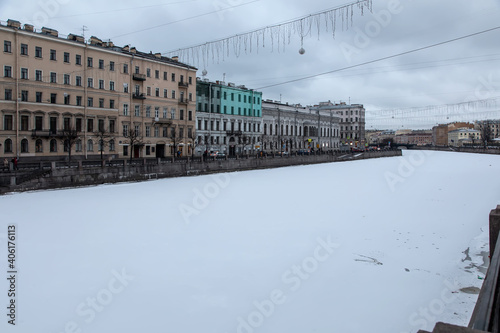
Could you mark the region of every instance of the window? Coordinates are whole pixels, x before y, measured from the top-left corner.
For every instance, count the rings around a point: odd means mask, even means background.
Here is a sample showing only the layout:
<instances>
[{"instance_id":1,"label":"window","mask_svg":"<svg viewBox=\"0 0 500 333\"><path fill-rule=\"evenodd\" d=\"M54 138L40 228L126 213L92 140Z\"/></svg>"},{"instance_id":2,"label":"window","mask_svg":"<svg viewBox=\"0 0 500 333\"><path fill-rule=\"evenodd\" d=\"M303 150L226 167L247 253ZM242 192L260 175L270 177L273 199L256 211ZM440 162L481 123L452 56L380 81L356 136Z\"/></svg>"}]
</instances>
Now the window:
<instances>
[{"instance_id":1,"label":"window","mask_svg":"<svg viewBox=\"0 0 500 333\"><path fill-rule=\"evenodd\" d=\"M57 98L57 94L55 93L51 93L50 101L50 103L55 104L56 104Z\"/></svg>"},{"instance_id":2,"label":"window","mask_svg":"<svg viewBox=\"0 0 500 333\"><path fill-rule=\"evenodd\" d=\"M28 91L26 90L22 90L21 93L21 101L26 102L28 101Z\"/></svg>"},{"instance_id":3,"label":"window","mask_svg":"<svg viewBox=\"0 0 500 333\"><path fill-rule=\"evenodd\" d=\"M10 139L6 139L4 143L4 153L12 153L12 140Z\"/></svg>"},{"instance_id":4,"label":"window","mask_svg":"<svg viewBox=\"0 0 500 333\"><path fill-rule=\"evenodd\" d=\"M155 70L155 78L158 79L159 79L160 73L160 71L159 70Z\"/></svg>"},{"instance_id":5,"label":"window","mask_svg":"<svg viewBox=\"0 0 500 333\"><path fill-rule=\"evenodd\" d=\"M93 128L94 124L93 119L87 119L87 132L93 132L94 128L94 126Z\"/></svg>"},{"instance_id":6,"label":"window","mask_svg":"<svg viewBox=\"0 0 500 333\"><path fill-rule=\"evenodd\" d=\"M114 81L110 81L110 86L109 90L112 91L116 90L115 89L115 82Z\"/></svg>"},{"instance_id":7,"label":"window","mask_svg":"<svg viewBox=\"0 0 500 333\"><path fill-rule=\"evenodd\" d=\"M184 137L184 132L183 134L184 130L181 126L179 129L179 137L182 138Z\"/></svg>"},{"instance_id":8,"label":"window","mask_svg":"<svg viewBox=\"0 0 500 333\"><path fill-rule=\"evenodd\" d=\"M4 125L3 129L6 130L12 130L13 128L13 116L11 115L4 115Z\"/></svg>"},{"instance_id":9,"label":"window","mask_svg":"<svg viewBox=\"0 0 500 333\"><path fill-rule=\"evenodd\" d=\"M113 120L109 120L109 131L110 133L114 133L115 131L115 120L111 119Z\"/></svg>"},{"instance_id":10,"label":"window","mask_svg":"<svg viewBox=\"0 0 500 333\"><path fill-rule=\"evenodd\" d=\"M105 87L104 80L99 80L99 89L105 89Z\"/></svg>"},{"instance_id":11,"label":"window","mask_svg":"<svg viewBox=\"0 0 500 333\"><path fill-rule=\"evenodd\" d=\"M70 95L66 94L64 94L64 104L66 105L70 105Z\"/></svg>"},{"instance_id":12,"label":"window","mask_svg":"<svg viewBox=\"0 0 500 333\"><path fill-rule=\"evenodd\" d=\"M115 142L114 140L110 140L108 144L109 146L109 151L115 151Z\"/></svg>"},{"instance_id":13,"label":"window","mask_svg":"<svg viewBox=\"0 0 500 333\"><path fill-rule=\"evenodd\" d=\"M4 41L4 52L9 53L11 53L11 41Z\"/></svg>"},{"instance_id":14,"label":"window","mask_svg":"<svg viewBox=\"0 0 500 333\"><path fill-rule=\"evenodd\" d=\"M87 151L92 152L93 152L93 142L90 138L87 142Z\"/></svg>"},{"instance_id":15,"label":"window","mask_svg":"<svg viewBox=\"0 0 500 333\"><path fill-rule=\"evenodd\" d=\"M192 132L192 128L188 128L188 138L192 138L193 137Z\"/></svg>"},{"instance_id":16,"label":"window","mask_svg":"<svg viewBox=\"0 0 500 333\"><path fill-rule=\"evenodd\" d=\"M80 139L76 141L75 144L75 151L77 152L81 152L82 150L82 142Z\"/></svg>"},{"instance_id":17,"label":"window","mask_svg":"<svg viewBox=\"0 0 500 333\"><path fill-rule=\"evenodd\" d=\"M162 134L163 137L168 137L168 127L163 127Z\"/></svg>"},{"instance_id":18,"label":"window","mask_svg":"<svg viewBox=\"0 0 500 333\"><path fill-rule=\"evenodd\" d=\"M123 107L123 114L124 116L128 116L129 115L128 104L124 104Z\"/></svg>"},{"instance_id":19,"label":"window","mask_svg":"<svg viewBox=\"0 0 500 333\"><path fill-rule=\"evenodd\" d=\"M53 83L57 83L57 73L53 72L51 72L50 75L50 82Z\"/></svg>"},{"instance_id":20,"label":"window","mask_svg":"<svg viewBox=\"0 0 500 333\"><path fill-rule=\"evenodd\" d=\"M166 108L163 108L163 113L162 115L164 119L166 119L168 114L168 108L164 107Z\"/></svg>"},{"instance_id":21,"label":"window","mask_svg":"<svg viewBox=\"0 0 500 333\"><path fill-rule=\"evenodd\" d=\"M124 88L124 93L128 93L129 92L128 88L128 84L126 83L123 84Z\"/></svg>"},{"instance_id":22,"label":"window","mask_svg":"<svg viewBox=\"0 0 500 333\"><path fill-rule=\"evenodd\" d=\"M175 73L172 73L171 76L171 81L175 81Z\"/></svg>"},{"instance_id":23,"label":"window","mask_svg":"<svg viewBox=\"0 0 500 333\"><path fill-rule=\"evenodd\" d=\"M76 99L76 106L82 106L82 96L77 96Z\"/></svg>"},{"instance_id":24,"label":"window","mask_svg":"<svg viewBox=\"0 0 500 333\"><path fill-rule=\"evenodd\" d=\"M151 106L146 106L146 115L144 115L148 118L152 117L151 116Z\"/></svg>"},{"instance_id":25,"label":"window","mask_svg":"<svg viewBox=\"0 0 500 333\"><path fill-rule=\"evenodd\" d=\"M138 125L136 125L134 129L134 132L135 136L139 136L140 134L140 126Z\"/></svg>"},{"instance_id":26,"label":"window","mask_svg":"<svg viewBox=\"0 0 500 333\"><path fill-rule=\"evenodd\" d=\"M81 65L82 63L81 59L81 55L78 55L78 53L75 57L75 61L76 65Z\"/></svg>"},{"instance_id":27,"label":"window","mask_svg":"<svg viewBox=\"0 0 500 333\"><path fill-rule=\"evenodd\" d=\"M52 49L50 51L50 60L54 60L55 62L56 58L56 50Z\"/></svg>"},{"instance_id":28,"label":"window","mask_svg":"<svg viewBox=\"0 0 500 333\"><path fill-rule=\"evenodd\" d=\"M93 87L93 78L88 78L88 87L91 88Z\"/></svg>"},{"instance_id":29,"label":"window","mask_svg":"<svg viewBox=\"0 0 500 333\"><path fill-rule=\"evenodd\" d=\"M70 85L70 75L68 74L64 74L64 84L66 85Z\"/></svg>"},{"instance_id":30,"label":"window","mask_svg":"<svg viewBox=\"0 0 500 333\"><path fill-rule=\"evenodd\" d=\"M140 117L140 105L135 105L134 116L139 117Z\"/></svg>"},{"instance_id":31,"label":"window","mask_svg":"<svg viewBox=\"0 0 500 333\"><path fill-rule=\"evenodd\" d=\"M104 100L105 99L101 98L99 100L99 108L104 108Z\"/></svg>"},{"instance_id":32,"label":"window","mask_svg":"<svg viewBox=\"0 0 500 333\"><path fill-rule=\"evenodd\" d=\"M88 57L87 60L87 67L93 67L93 59L92 57Z\"/></svg>"},{"instance_id":33,"label":"window","mask_svg":"<svg viewBox=\"0 0 500 333\"><path fill-rule=\"evenodd\" d=\"M128 132L128 125L124 124L123 127L123 135L124 137L128 137L129 133Z\"/></svg>"},{"instance_id":34,"label":"window","mask_svg":"<svg viewBox=\"0 0 500 333\"><path fill-rule=\"evenodd\" d=\"M99 69L104 69L104 60L103 59L99 59Z\"/></svg>"},{"instance_id":35,"label":"window","mask_svg":"<svg viewBox=\"0 0 500 333\"><path fill-rule=\"evenodd\" d=\"M69 52L64 52L63 57L64 64L65 63L69 63L70 61L70 56Z\"/></svg>"},{"instance_id":36,"label":"window","mask_svg":"<svg viewBox=\"0 0 500 333\"><path fill-rule=\"evenodd\" d=\"M35 49L35 58L42 58L42 47L36 46Z\"/></svg>"},{"instance_id":37,"label":"window","mask_svg":"<svg viewBox=\"0 0 500 333\"><path fill-rule=\"evenodd\" d=\"M150 130L150 126L146 126L145 129L145 135L146 137L150 137L151 135Z\"/></svg>"},{"instance_id":38,"label":"window","mask_svg":"<svg viewBox=\"0 0 500 333\"><path fill-rule=\"evenodd\" d=\"M82 77L80 76L76 76L76 86L82 86Z\"/></svg>"},{"instance_id":39,"label":"window","mask_svg":"<svg viewBox=\"0 0 500 333\"><path fill-rule=\"evenodd\" d=\"M42 81L42 71L40 70L36 70L35 73L35 80L38 81Z\"/></svg>"},{"instance_id":40,"label":"window","mask_svg":"<svg viewBox=\"0 0 500 333\"><path fill-rule=\"evenodd\" d=\"M82 130L82 118L76 118L76 121L75 128L77 132L81 132Z\"/></svg>"},{"instance_id":41,"label":"window","mask_svg":"<svg viewBox=\"0 0 500 333\"><path fill-rule=\"evenodd\" d=\"M180 110L180 114L179 118L180 120L184 120L184 110Z\"/></svg>"},{"instance_id":42,"label":"window","mask_svg":"<svg viewBox=\"0 0 500 333\"><path fill-rule=\"evenodd\" d=\"M147 68L146 73L147 73L147 77L151 77L151 72L150 68Z\"/></svg>"},{"instance_id":43,"label":"window","mask_svg":"<svg viewBox=\"0 0 500 333\"><path fill-rule=\"evenodd\" d=\"M157 88L156 87L155 94L156 97L160 97L160 90L161 89Z\"/></svg>"},{"instance_id":44,"label":"window","mask_svg":"<svg viewBox=\"0 0 500 333\"><path fill-rule=\"evenodd\" d=\"M191 121L193 120L192 113L192 111L188 111L188 120Z\"/></svg>"},{"instance_id":45,"label":"window","mask_svg":"<svg viewBox=\"0 0 500 333\"><path fill-rule=\"evenodd\" d=\"M190 101L194 100L192 98L192 93L189 93L188 96L188 100Z\"/></svg>"},{"instance_id":46,"label":"window","mask_svg":"<svg viewBox=\"0 0 500 333\"><path fill-rule=\"evenodd\" d=\"M28 45L26 44L21 44L21 51L20 49L21 55L26 55L27 57L28 53Z\"/></svg>"},{"instance_id":47,"label":"window","mask_svg":"<svg viewBox=\"0 0 500 333\"><path fill-rule=\"evenodd\" d=\"M89 107L93 107L93 99L92 97L88 97L88 99L87 106Z\"/></svg>"},{"instance_id":48,"label":"window","mask_svg":"<svg viewBox=\"0 0 500 333\"><path fill-rule=\"evenodd\" d=\"M37 152L38 153L43 152L43 143L41 139L37 139L35 143L35 152Z\"/></svg>"},{"instance_id":49,"label":"window","mask_svg":"<svg viewBox=\"0 0 500 333\"><path fill-rule=\"evenodd\" d=\"M66 132L67 131L71 128L71 118L67 117L66 116L63 120L63 128Z\"/></svg>"},{"instance_id":50,"label":"window","mask_svg":"<svg viewBox=\"0 0 500 333\"><path fill-rule=\"evenodd\" d=\"M171 111L171 118L172 120L175 119L175 112L176 112L175 108L172 108Z\"/></svg>"},{"instance_id":51,"label":"window","mask_svg":"<svg viewBox=\"0 0 500 333\"><path fill-rule=\"evenodd\" d=\"M21 79L27 80L28 78L28 68L21 68Z\"/></svg>"},{"instance_id":52,"label":"window","mask_svg":"<svg viewBox=\"0 0 500 333\"><path fill-rule=\"evenodd\" d=\"M21 142L21 153L28 153L29 144L27 139L23 139Z\"/></svg>"},{"instance_id":53,"label":"window","mask_svg":"<svg viewBox=\"0 0 500 333\"><path fill-rule=\"evenodd\" d=\"M50 142L50 152L57 152L57 141L54 139L53 138Z\"/></svg>"},{"instance_id":54,"label":"window","mask_svg":"<svg viewBox=\"0 0 500 333\"><path fill-rule=\"evenodd\" d=\"M155 127L154 130L154 137L159 137L159 127Z\"/></svg>"},{"instance_id":55,"label":"window","mask_svg":"<svg viewBox=\"0 0 500 333\"><path fill-rule=\"evenodd\" d=\"M104 119L98 119L98 131L101 132L105 132Z\"/></svg>"},{"instance_id":56,"label":"window","mask_svg":"<svg viewBox=\"0 0 500 333\"><path fill-rule=\"evenodd\" d=\"M172 90L171 94L173 99L177 98L176 97L175 90Z\"/></svg>"},{"instance_id":57,"label":"window","mask_svg":"<svg viewBox=\"0 0 500 333\"><path fill-rule=\"evenodd\" d=\"M164 80L168 80L168 73L166 72L163 73L163 78Z\"/></svg>"},{"instance_id":58,"label":"window","mask_svg":"<svg viewBox=\"0 0 500 333\"><path fill-rule=\"evenodd\" d=\"M159 107L155 107L155 118L158 118L159 116Z\"/></svg>"},{"instance_id":59,"label":"window","mask_svg":"<svg viewBox=\"0 0 500 333\"><path fill-rule=\"evenodd\" d=\"M36 101L37 103L41 103L42 101L42 92L36 92Z\"/></svg>"},{"instance_id":60,"label":"window","mask_svg":"<svg viewBox=\"0 0 500 333\"><path fill-rule=\"evenodd\" d=\"M188 78L188 82L191 86L192 82L192 78L190 75Z\"/></svg>"},{"instance_id":61,"label":"window","mask_svg":"<svg viewBox=\"0 0 500 333\"><path fill-rule=\"evenodd\" d=\"M115 100L111 99L110 100L109 108L112 109L116 108L115 107Z\"/></svg>"},{"instance_id":62,"label":"window","mask_svg":"<svg viewBox=\"0 0 500 333\"><path fill-rule=\"evenodd\" d=\"M12 67L10 66L4 66L4 77L12 77Z\"/></svg>"},{"instance_id":63,"label":"window","mask_svg":"<svg viewBox=\"0 0 500 333\"><path fill-rule=\"evenodd\" d=\"M128 64L124 64L123 67L123 72L124 74L128 74Z\"/></svg>"},{"instance_id":64,"label":"window","mask_svg":"<svg viewBox=\"0 0 500 333\"><path fill-rule=\"evenodd\" d=\"M111 61L110 62L109 67L110 71L115 71L115 62Z\"/></svg>"}]
</instances>

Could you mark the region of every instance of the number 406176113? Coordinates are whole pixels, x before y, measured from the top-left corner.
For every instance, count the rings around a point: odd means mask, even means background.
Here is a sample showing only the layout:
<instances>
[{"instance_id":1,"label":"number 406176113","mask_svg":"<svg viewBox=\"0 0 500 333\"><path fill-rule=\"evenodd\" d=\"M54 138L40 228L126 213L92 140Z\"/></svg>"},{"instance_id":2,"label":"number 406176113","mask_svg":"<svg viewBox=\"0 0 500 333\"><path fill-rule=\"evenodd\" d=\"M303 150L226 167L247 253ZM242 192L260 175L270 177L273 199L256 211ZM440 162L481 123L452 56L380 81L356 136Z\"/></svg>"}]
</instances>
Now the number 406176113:
<instances>
[{"instance_id":1,"label":"number 406176113","mask_svg":"<svg viewBox=\"0 0 500 333\"><path fill-rule=\"evenodd\" d=\"M11 225L9 226L8 227L8 237L7 235L8 241L8 257L9 269L13 270L14 269L16 268L16 243L15 245L16 237L16 227L15 225Z\"/></svg>"}]
</instances>

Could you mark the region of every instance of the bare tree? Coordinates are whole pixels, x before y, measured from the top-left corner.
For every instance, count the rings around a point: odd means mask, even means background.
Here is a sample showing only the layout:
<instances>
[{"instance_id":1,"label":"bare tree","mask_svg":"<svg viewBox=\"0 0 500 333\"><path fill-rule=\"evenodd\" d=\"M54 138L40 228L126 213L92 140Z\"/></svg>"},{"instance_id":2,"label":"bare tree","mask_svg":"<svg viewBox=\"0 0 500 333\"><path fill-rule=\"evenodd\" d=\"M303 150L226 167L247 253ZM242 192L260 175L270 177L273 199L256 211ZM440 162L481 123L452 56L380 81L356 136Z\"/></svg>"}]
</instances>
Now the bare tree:
<instances>
[{"instance_id":1,"label":"bare tree","mask_svg":"<svg viewBox=\"0 0 500 333\"><path fill-rule=\"evenodd\" d=\"M77 129L72 126L71 126L64 128L61 132L60 138L62 142L64 148L68 153L68 166L71 162L71 155L72 149L73 147L80 138L80 132L76 130Z\"/></svg>"},{"instance_id":2,"label":"bare tree","mask_svg":"<svg viewBox=\"0 0 500 333\"><path fill-rule=\"evenodd\" d=\"M481 139L485 148L486 148L488 144L493 138L493 134L491 128L491 121L487 120L485 121L480 122L480 129Z\"/></svg>"},{"instance_id":3,"label":"bare tree","mask_svg":"<svg viewBox=\"0 0 500 333\"><path fill-rule=\"evenodd\" d=\"M130 161L132 161L135 148L136 147L140 147L144 146L143 137L139 130L135 130L135 129L130 128L124 133L124 137L128 140L126 140L126 144L127 142L131 148L130 155Z\"/></svg>"},{"instance_id":4,"label":"bare tree","mask_svg":"<svg viewBox=\"0 0 500 333\"><path fill-rule=\"evenodd\" d=\"M103 158L103 154L104 148L109 146L110 142L110 141L114 139L114 135L108 131L107 132L104 128L100 128L98 131L94 132L94 136L96 139L98 143L100 151L101 159L102 162Z\"/></svg>"},{"instance_id":5,"label":"bare tree","mask_svg":"<svg viewBox=\"0 0 500 333\"><path fill-rule=\"evenodd\" d=\"M183 138L178 134L180 134L179 131L177 131L175 127L171 127L170 139L171 139L173 146L173 155L174 159L178 150L178 146L181 142Z\"/></svg>"}]
</instances>

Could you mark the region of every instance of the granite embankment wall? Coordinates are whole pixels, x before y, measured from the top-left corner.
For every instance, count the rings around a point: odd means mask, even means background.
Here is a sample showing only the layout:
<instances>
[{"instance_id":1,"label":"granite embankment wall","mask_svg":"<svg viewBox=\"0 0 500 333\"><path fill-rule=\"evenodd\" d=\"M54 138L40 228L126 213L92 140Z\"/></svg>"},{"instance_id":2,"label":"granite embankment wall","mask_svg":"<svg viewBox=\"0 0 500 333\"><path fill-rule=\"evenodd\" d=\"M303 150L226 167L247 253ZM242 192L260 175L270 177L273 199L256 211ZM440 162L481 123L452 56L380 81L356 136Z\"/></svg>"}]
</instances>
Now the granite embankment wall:
<instances>
[{"instance_id":1,"label":"granite embankment wall","mask_svg":"<svg viewBox=\"0 0 500 333\"><path fill-rule=\"evenodd\" d=\"M0 174L0 194L11 192L18 192L34 190L51 189L80 186L99 185L97 184L137 181L174 177L188 176L237 171L274 168L290 166L347 161L386 157L402 156L401 150L393 150L346 154L333 154L256 158L220 159L203 161L199 159L169 160L136 160L132 164L127 160L115 161L111 164L97 161L92 166L85 166L81 161L69 167L62 164L57 166L55 162L28 170L23 170L22 165L19 171L5 171Z\"/></svg>"}]
</instances>

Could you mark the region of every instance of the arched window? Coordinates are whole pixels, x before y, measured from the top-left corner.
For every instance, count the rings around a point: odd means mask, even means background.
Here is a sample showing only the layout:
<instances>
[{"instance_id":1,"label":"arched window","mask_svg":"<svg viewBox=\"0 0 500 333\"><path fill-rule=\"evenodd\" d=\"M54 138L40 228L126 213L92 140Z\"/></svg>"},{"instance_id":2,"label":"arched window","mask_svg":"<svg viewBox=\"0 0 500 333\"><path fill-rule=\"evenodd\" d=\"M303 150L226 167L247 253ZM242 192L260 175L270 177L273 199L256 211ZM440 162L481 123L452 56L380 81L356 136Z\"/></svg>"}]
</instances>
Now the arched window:
<instances>
[{"instance_id":1,"label":"arched window","mask_svg":"<svg viewBox=\"0 0 500 333\"><path fill-rule=\"evenodd\" d=\"M21 142L21 153L28 153L29 144L27 139L23 139Z\"/></svg>"},{"instance_id":2,"label":"arched window","mask_svg":"<svg viewBox=\"0 0 500 333\"><path fill-rule=\"evenodd\" d=\"M69 143L68 139L65 139L64 141L63 148L64 152L68 152L69 150Z\"/></svg>"},{"instance_id":3,"label":"arched window","mask_svg":"<svg viewBox=\"0 0 500 333\"><path fill-rule=\"evenodd\" d=\"M82 142L81 140L77 140L75 143L75 151L77 152L81 152L82 150Z\"/></svg>"},{"instance_id":4,"label":"arched window","mask_svg":"<svg viewBox=\"0 0 500 333\"><path fill-rule=\"evenodd\" d=\"M90 138L87 143L87 151L92 152L93 150L93 142Z\"/></svg>"},{"instance_id":5,"label":"arched window","mask_svg":"<svg viewBox=\"0 0 500 333\"><path fill-rule=\"evenodd\" d=\"M43 143L41 139L37 139L35 145L35 152L37 152L38 153L43 152Z\"/></svg>"},{"instance_id":6,"label":"arched window","mask_svg":"<svg viewBox=\"0 0 500 333\"><path fill-rule=\"evenodd\" d=\"M53 138L50 142L50 152L57 152L57 141L54 139Z\"/></svg>"},{"instance_id":7,"label":"arched window","mask_svg":"<svg viewBox=\"0 0 500 333\"><path fill-rule=\"evenodd\" d=\"M4 143L4 153L12 153L12 140L10 139L6 139Z\"/></svg>"}]
</instances>

